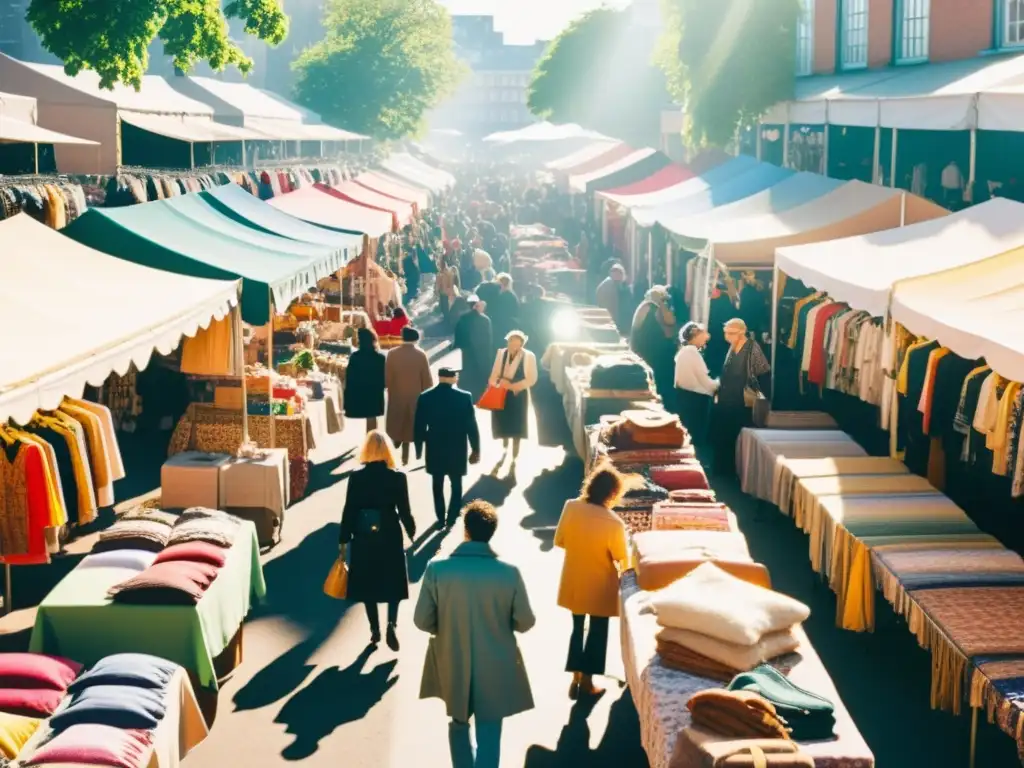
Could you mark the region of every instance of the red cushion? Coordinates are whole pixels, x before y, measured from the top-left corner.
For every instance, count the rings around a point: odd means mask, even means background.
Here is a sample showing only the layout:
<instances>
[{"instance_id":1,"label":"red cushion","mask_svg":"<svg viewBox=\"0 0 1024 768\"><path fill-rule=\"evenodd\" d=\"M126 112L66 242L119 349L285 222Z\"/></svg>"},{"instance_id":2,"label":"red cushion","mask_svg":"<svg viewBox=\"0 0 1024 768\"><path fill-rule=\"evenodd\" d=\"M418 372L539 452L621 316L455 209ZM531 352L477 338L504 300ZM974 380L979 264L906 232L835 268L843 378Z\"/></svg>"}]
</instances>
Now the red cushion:
<instances>
[{"instance_id":1,"label":"red cushion","mask_svg":"<svg viewBox=\"0 0 1024 768\"><path fill-rule=\"evenodd\" d=\"M28 689L2 688L0 692L0 711L30 717L50 717L66 695L64 691L40 688Z\"/></svg>"},{"instance_id":2,"label":"red cushion","mask_svg":"<svg viewBox=\"0 0 1024 768\"><path fill-rule=\"evenodd\" d=\"M707 478L701 465L697 461L664 467L655 467L650 470L650 475L653 482L669 491L697 489L704 490L709 488Z\"/></svg>"},{"instance_id":3,"label":"red cushion","mask_svg":"<svg viewBox=\"0 0 1024 768\"><path fill-rule=\"evenodd\" d=\"M85 724L76 724L59 733L27 759L24 765L63 764L92 765L113 768L141 768L152 744L152 736L148 731L128 730L103 725Z\"/></svg>"},{"instance_id":4,"label":"red cushion","mask_svg":"<svg viewBox=\"0 0 1024 768\"><path fill-rule=\"evenodd\" d=\"M172 561L155 564L136 576L113 587L110 591L111 596L119 602L153 605L167 605L196 604L217 575L218 569L212 565L187 561Z\"/></svg>"},{"instance_id":5,"label":"red cushion","mask_svg":"<svg viewBox=\"0 0 1024 768\"><path fill-rule=\"evenodd\" d=\"M682 503L716 503L716 495L715 491L707 489L684 489L671 491L669 497L670 501Z\"/></svg>"},{"instance_id":6,"label":"red cushion","mask_svg":"<svg viewBox=\"0 0 1024 768\"><path fill-rule=\"evenodd\" d=\"M195 541L186 543L173 545L166 548L156 557L154 564L177 561L187 561L212 565L218 568L223 567L226 561L226 551L221 547L202 541Z\"/></svg>"},{"instance_id":7,"label":"red cushion","mask_svg":"<svg viewBox=\"0 0 1024 768\"><path fill-rule=\"evenodd\" d=\"M0 688L38 688L64 691L77 676L82 668L81 664L61 657L32 653L0 653Z\"/></svg>"}]
</instances>

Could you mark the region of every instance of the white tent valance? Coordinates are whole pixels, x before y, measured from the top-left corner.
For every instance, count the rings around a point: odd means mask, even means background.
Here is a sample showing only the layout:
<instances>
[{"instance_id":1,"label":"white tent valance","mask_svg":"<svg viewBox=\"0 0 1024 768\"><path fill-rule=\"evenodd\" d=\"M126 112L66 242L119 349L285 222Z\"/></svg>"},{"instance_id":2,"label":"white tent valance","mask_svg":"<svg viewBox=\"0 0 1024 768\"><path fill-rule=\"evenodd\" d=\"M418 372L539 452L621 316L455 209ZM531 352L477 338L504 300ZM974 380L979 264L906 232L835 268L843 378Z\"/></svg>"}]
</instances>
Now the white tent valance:
<instances>
[{"instance_id":1,"label":"white tent valance","mask_svg":"<svg viewBox=\"0 0 1024 768\"><path fill-rule=\"evenodd\" d=\"M89 145L97 146L98 142L80 138L49 130L34 124L26 122L0 114L0 143L68 144Z\"/></svg>"},{"instance_id":2,"label":"white tent valance","mask_svg":"<svg viewBox=\"0 0 1024 768\"><path fill-rule=\"evenodd\" d=\"M144 114L121 110L119 114L122 121L142 130L176 140L195 143L260 140L267 138L249 129L226 125L196 117Z\"/></svg>"},{"instance_id":3,"label":"white tent valance","mask_svg":"<svg viewBox=\"0 0 1024 768\"><path fill-rule=\"evenodd\" d=\"M827 292L832 298L881 318L888 313L892 288L903 281L971 264L1024 245L1024 204L996 198L948 216L903 227L817 244L780 248L776 252L776 265L781 271L815 289Z\"/></svg>"},{"instance_id":4,"label":"white tent valance","mask_svg":"<svg viewBox=\"0 0 1024 768\"><path fill-rule=\"evenodd\" d=\"M984 358L995 372L1013 381L1024 381L1024 336L1019 332L1024 325L1024 248L1016 249L960 267L898 284L893 292L891 316L914 333L936 340L957 355L967 359Z\"/></svg>"},{"instance_id":5,"label":"white tent valance","mask_svg":"<svg viewBox=\"0 0 1024 768\"><path fill-rule=\"evenodd\" d=\"M657 150L650 148L643 148L632 152L602 167L580 175L570 176L569 181L570 189L574 192L581 193L585 192L589 183L627 168L654 154Z\"/></svg>"},{"instance_id":6,"label":"white tent valance","mask_svg":"<svg viewBox=\"0 0 1024 768\"><path fill-rule=\"evenodd\" d=\"M238 301L240 282L194 278L148 268L89 249L23 214L0 222L0 301L11 317L31 318L31 331L0 334L0 421L27 422L38 409L55 409L65 396L80 396L86 384L101 385L112 371L125 374L133 363L139 369L145 368L154 352L169 354L182 340L226 315ZM44 285L48 304L60 311L39 312L39 288Z\"/></svg>"}]
</instances>

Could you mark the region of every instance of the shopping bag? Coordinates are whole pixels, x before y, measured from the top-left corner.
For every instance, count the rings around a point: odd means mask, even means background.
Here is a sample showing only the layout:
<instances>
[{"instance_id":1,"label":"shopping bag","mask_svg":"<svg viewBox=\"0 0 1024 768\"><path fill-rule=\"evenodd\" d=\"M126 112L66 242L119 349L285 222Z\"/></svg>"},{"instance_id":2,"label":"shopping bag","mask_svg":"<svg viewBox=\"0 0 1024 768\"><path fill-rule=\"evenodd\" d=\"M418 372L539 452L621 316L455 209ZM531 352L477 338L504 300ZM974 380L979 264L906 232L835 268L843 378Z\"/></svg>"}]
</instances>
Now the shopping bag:
<instances>
[{"instance_id":1,"label":"shopping bag","mask_svg":"<svg viewBox=\"0 0 1024 768\"><path fill-rule=\"evenodd\" d=\"M500 411L504 409L506 397L508 390L504 388L489 386L477 403L477 407L483 410Z\"/></svg>"},{"instance_id":2,"label":"shopping bag","mask_svg":"<svg viewBox=\"0 0 1024 768\"><path fill-rule=\"evenodd\" d=\"M341 600L346 598L347 594L348 570L347 566L343 558L339 557L333 565L324 583L324 593L328 596L332 598Z\"/></svg>"}]
</instances>

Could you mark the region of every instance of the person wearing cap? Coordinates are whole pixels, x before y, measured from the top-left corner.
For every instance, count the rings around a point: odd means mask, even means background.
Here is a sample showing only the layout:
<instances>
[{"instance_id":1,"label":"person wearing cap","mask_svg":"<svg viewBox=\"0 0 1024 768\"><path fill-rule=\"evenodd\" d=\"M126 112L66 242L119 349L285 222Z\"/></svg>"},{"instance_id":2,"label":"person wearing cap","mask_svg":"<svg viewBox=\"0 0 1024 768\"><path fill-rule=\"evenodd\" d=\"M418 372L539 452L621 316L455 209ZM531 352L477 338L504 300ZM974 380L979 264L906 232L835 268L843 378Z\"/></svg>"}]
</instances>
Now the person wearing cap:
<instances>
[{"instance_id":1,"label":"person wearing cap","mask_svg":"<svg viewBox=\"0 0 1024 768\"><path fill-rule=\"evenodd\" d=\"M466 299L470 309L460 318L455 325L453 346L461 352L462 360L462 369L461 382L463 387L472 397L474 403L478 401L486 389L490 371L490 365L494 351L491 319L485 314L486 304L477 295L473 294Z\"/></svg>"},{"instance_id":2,"label":"person wearing cap","mask_svg":"<svg viewBox=\"0 0 1024 768\"><path fill-rule=\"evenodd\" d=\"M468 472L468 465L478 463L480 456L480 440L474 402L469 393L456 387L459 371L449 367L443 367L438 371L439 383L420 395L417 401L414 420L414 438L417 460L426 452L426 472L432 477L435 512L439 526L451 526L458 517L461 504L463 478ZM446 477L451 485L450 501L445 504L444 487Z\"/></svg>"},{"instance_id":3,"label":"person wearing cap","mask_svg":"<svg viewBox=\"0 0 1024 768\"><path fill-rule=\"evenodd\" d=\"M536 356L524 347L528 339L523 331L513 330L506 335L507 346L497 352L491 372L489 386L507 389L504 407L500 410L492 411L492 433L494 438L502 440L504 449L503 462L508 453L510 440L512 449L512 462L510 471L514 473L519 453L521 440L528 437L529 409L529 391L538 381Z\"/></svg>"},{"instance_id":4,"label":"person wearing cap","mask_svg":"<svg viewBox=\"0 0 1024 768\"><path fill-rule=\"evenodd\" d=\"M410 325L401 329L402 345L389 351L386 357L385 374L387 394L387 409L385 425L387 434L400 450L403 465L408 464L411 443L414 439L415 412L419 395L433 386L433 377L427 355L418 345L420 332Z\"/></svg>"},{"instance_id":5,"label":"person wearing cap","mask_svg":"<svg viewBox=\"0 0 1024 768\"><path fill-rule=\"evenodd\" d=\"M708 433L708 423L713 397L718 390L719 382L710 377L709 370L702 353L711 336L701 323L687 322L681 330L679 336L681 346L676 355L674 379L677 407L681 419L690 434L695 446L703 447Z\"/></svg>"},{"instance_id":6,"label":"person wearing cap","mask_svg":"<svg viewBox=\"0 0 1024 768\"><path fill-rule=\"evenodd\" d=\"M714 456L713 468L716 475L735 475L735 446L742 428L753 426L753 405L757 397L770 397L770 365L758 343L749 339L746 323L742 319L734 318L724 324L724 335L730 346L721 373L716 405L713 412L712 435Z\"/></svg>"}]
</instances>

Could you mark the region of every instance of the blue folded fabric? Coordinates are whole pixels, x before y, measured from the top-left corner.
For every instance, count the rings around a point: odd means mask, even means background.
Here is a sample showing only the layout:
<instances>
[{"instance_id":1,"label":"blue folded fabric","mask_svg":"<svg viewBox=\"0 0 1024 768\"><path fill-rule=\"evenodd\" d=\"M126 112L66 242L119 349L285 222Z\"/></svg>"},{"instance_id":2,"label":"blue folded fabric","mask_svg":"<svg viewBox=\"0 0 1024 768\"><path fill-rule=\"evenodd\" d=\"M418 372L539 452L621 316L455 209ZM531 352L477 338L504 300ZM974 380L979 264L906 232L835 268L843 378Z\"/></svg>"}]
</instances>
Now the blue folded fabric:
<instances>
[{"instance_id":1,"label":"blue folded fabric","mask_svg":"<svg viewBox=\"0 0 1024 768\"><path fill-rule=\"evenodd\" d=\"M130 685L98 685L89 687L74 695L70 703L50 720L51 726L57 733L71 726L80 724L103 725L124 729L152 730L166 714L166 696L164 690L143 688Z\"/></svg>"},{"instance_id":2,"label":"blue folded fabric","mask_svg":"<svg viewBox=\"0 0 1024 768\"><path fill-rule=\"evenodd\" d=\"M135 653L123 653L106 657L76 679L69 687L69 692L76 693L94 686L127 686L146 689L164 689L179 669L177 664L152 655Z\"/></svg>"}]
</instances>

